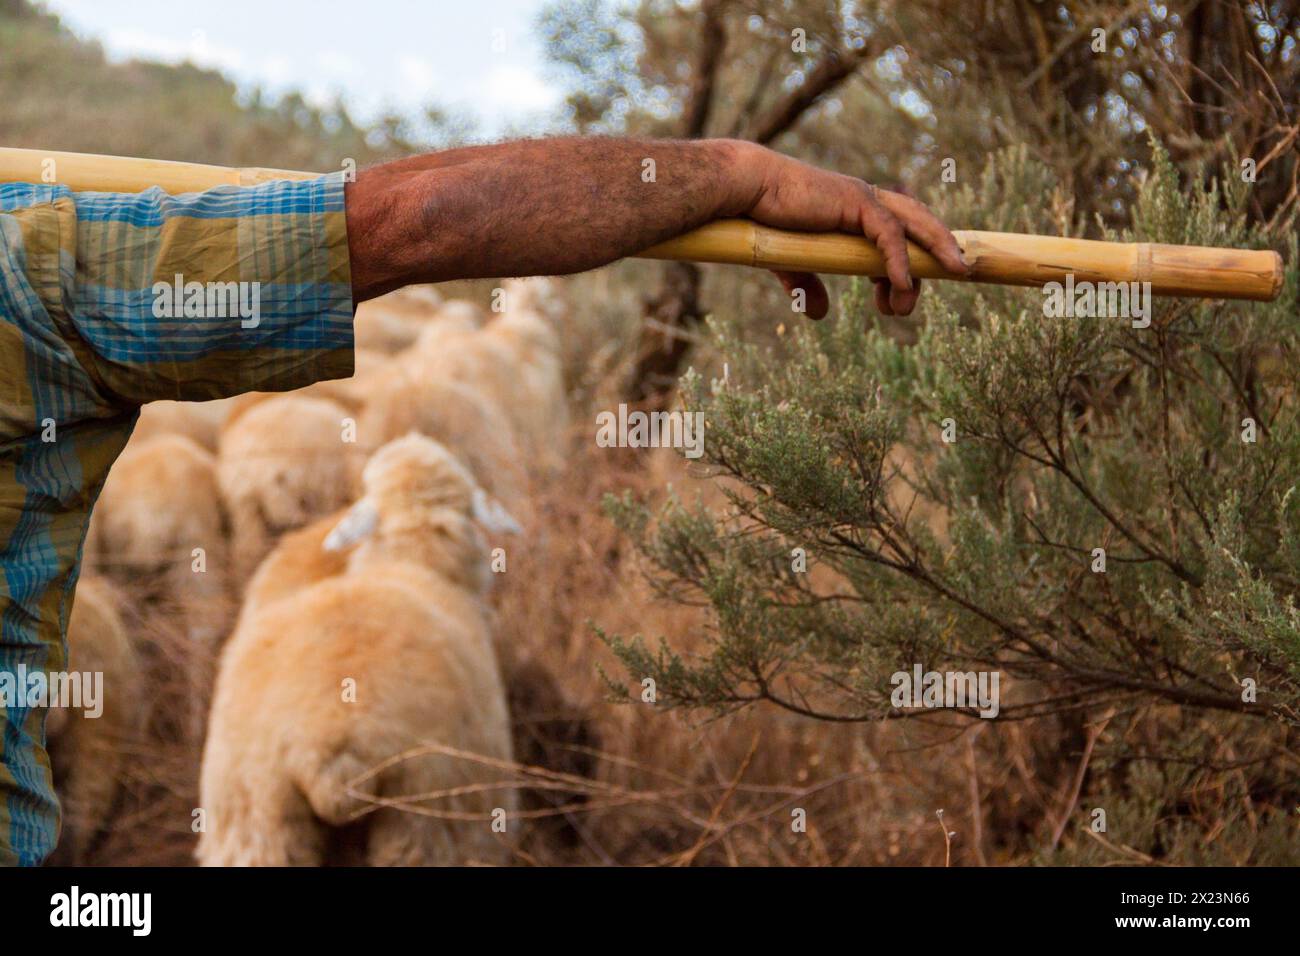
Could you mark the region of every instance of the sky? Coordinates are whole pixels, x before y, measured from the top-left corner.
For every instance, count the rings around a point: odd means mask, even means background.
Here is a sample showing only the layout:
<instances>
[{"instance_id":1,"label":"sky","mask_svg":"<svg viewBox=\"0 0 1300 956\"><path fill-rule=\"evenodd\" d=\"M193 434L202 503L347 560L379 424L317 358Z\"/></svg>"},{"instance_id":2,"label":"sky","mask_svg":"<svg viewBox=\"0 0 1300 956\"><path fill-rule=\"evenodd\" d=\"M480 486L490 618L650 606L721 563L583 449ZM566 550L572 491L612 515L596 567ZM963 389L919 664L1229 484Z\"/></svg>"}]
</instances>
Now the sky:
<instances>
[{"instance_id":1,"label":"sky","mask_svg":"<svg viewBox=\"0 0 1300 956\"><path fill-rule=\"evenodd\" d=\"M413 114L429 103L477 117L486 135L545 121L560 103L562 94L546 66L536 34L536 20L546 0L218 0L45 0L45 5L79 36L100 41L110 59L190 60L201 66L219 69L246 90L258 85L275 94L297 87L313 102L330 102L339 93L355 116L367 121L387 108Z\"/></svg>"}]
</instances>

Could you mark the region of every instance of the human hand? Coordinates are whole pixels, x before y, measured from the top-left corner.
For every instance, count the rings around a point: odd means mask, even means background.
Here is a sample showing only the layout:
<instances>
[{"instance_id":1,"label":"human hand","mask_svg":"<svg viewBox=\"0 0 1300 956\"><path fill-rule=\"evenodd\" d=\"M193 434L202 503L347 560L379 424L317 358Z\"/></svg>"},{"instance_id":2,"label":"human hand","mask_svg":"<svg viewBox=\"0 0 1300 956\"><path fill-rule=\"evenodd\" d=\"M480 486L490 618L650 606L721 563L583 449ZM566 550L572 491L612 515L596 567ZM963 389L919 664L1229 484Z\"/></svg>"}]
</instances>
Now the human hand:
<instances>
[{"instance_id":1,"label":"human hand","mask_svg":"<svg viewBox=\"0 0 1300 956\"><path fill-rule=\"evenodd\" d=\"M888 276L875 280L875 303L885 315L910 315L920 294L920 280L911 275L907 254L908 238L930 252L946 269L964 276L970 271L951 232L924 204L906 195L876 187L857 178L817 168L756 145L738 143L737 162L745 166L736 181L750 184L740 214L769 226L804 231L836 231L863 235L881 248ZM821 279L810 273L777 272L778 277L789 294L804 289L808 313L813 318L822 318L829 310L829 298Z\"/></svg>"}]
</instances>

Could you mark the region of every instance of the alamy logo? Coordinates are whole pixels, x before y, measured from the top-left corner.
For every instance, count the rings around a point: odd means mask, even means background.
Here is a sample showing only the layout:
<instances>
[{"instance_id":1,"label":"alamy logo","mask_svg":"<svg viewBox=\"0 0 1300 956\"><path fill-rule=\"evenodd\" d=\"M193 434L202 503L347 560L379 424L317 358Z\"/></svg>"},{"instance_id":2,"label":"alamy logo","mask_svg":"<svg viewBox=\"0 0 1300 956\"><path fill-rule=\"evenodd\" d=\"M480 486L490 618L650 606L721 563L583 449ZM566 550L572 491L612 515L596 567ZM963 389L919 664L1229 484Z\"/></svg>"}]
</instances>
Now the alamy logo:
<instances>
[{"instance_id":1,"label":"alamy logo","mask_svg":"<svg viewBox=\"0 0 1300 956\"><path fill-rule=\"evenodd\" d=\"M601 448L616 447L638 448L655 447L671 447L684 449L685 458L698 459L703 455L705 424L703 412L659 411L649 413L638 410L629 411L627 404L619 404L617 413L605 410L596 415L596 443Z\"/></svg>"},{"instance_id":2,"label":"alamy logo","mask_svg":"<svg viewBox=\"0 0 1300 956\"><path fill-rule=\"evenodd\" d=\"M257 328L260 323L260 282L185 282L182 274L176 274L172 283L158 282L152 286L154 318L240 318L241 327L247 329Z\"/></svg>"},{"instance_id":3,"label":"alamy logo","mask_svg":"<svg viewBox=\"0 0 1300 956\"><path fill-rule=\"evenodd\" d=\"M1042 287L1045 295L1043 314L1048 317L1080 317L1097 318L1120 317L1131 319L1133 328L1146 328L1151 325L1151 282L1107 282L1075 281L1073 273L1067 273L1065 283L1049 282Z\"/></svg>"},{"instance_id":4,"label":"alamy logo","mask_svg":"<svg viewBox=\"0 0 1300 956\"><path fill-rule=\"evenodd\" d=\"M0 671L0 708L19 707L32 708L41 707L83 709L85 718L100 718L103 711L102 692L103 672L80 672L29 670L25 663L18 663L13 671Z\"/></svg>"},{"instance_id":5,"label":"alamy logo","mask_svg":"<svg viewBox=\"0 0 1300 956\"><path fill-rule=\"evenodd\" d=\"M130 927L134 936L148 936L151 931L151 893L81 893L77 885L73 885L68 893L56 893L51 898L50 925L56 927Z\"/></svg>"},{"instance_id":6,"label":"alamy logo","mask_svg":"<svg viewBox=\"0 0 1300 956\"><path fill-rule=\"evenodd\" d=\"M895 688L891 694L891 704L899 710L917 707L932 708L976 708L983 719L996 718L1000 709L1000 672L951 672L923 671L921 664L916 664L911 672L900 671L891 675L891 683Z\"/></svg>"}]
</instances>

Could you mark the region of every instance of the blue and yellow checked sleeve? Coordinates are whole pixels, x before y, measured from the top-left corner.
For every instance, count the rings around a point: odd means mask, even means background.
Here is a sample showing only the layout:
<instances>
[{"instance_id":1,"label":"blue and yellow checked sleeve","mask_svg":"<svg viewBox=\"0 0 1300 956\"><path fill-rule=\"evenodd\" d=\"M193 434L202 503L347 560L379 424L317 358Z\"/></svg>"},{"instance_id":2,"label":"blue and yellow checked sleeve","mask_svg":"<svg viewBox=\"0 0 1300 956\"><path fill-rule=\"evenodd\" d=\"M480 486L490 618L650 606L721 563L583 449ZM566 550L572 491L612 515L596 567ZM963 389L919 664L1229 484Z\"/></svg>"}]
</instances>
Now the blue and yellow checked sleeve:
<instances>
[{"instance_id":1,"label":"blue and yellow checked sleeve","mask_svg":"<svg viewBox=\"0 0 1300 956\"><path fill-rule=\"evenodd\" d=\"M40 864L55 846L60 823L44 736L46 707L33 706L19 685L20 674L66 670L66 626L90 511L111 465L127 441L142 403L160 399L206 400L251 391L281 391L352 374L352 305L342 173L303 182L278 182L171 197L156 189L139 194L74 193L58 185L0 184L0 572L0 864Z\"/></svg>"}]
</instances>

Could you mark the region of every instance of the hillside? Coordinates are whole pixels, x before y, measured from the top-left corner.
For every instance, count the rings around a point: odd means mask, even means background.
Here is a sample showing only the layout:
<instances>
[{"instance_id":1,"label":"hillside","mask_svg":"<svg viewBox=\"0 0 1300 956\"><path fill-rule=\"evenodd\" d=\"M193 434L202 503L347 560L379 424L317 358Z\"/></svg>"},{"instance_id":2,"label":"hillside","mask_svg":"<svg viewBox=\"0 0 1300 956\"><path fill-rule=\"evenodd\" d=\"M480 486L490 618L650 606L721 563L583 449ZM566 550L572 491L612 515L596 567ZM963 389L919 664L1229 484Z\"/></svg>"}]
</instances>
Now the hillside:
<instances>
[{"instance_id":1,"label":"hillside","mask_svg":"<svg viewBox=\"0 0 1300 956\"><path fill-rule=\"evenodd\" d=\"M234 84L220 73L188 64L172 65L139 61L111 63L98 43L78 39L56 16L26 0L0 0L0 143L9 146L144 156L182 161L327 170L337 168L346 156L363 165L413 148L390 123L378 130L357 124L341 106L321 111L293 93L272 103L260 95L241 97Z\"/></svg>"}]
</instances>

